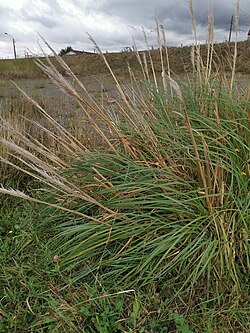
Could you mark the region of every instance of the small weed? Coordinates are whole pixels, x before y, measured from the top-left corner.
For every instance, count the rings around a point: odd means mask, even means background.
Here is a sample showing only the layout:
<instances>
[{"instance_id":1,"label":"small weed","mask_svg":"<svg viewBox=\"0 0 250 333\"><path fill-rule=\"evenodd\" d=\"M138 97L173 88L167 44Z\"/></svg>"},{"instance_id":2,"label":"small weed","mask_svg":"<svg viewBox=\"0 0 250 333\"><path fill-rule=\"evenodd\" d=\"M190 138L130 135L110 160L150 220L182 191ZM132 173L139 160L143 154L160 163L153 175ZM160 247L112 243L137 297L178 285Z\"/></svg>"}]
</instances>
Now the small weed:
<instances>
[{"instance_id":1,"label":"small weed","mask_svg":"<svg viewBox=\"0 0 250 333\"><path fill-rule=\"evenodd\" d=\"M169 319L174 321L174 322L176 326L177 333L195 333L190 329L189 325L185 322L185 320L183 316L176 313L175 313L171 315L170 315Z\"/></svg>"}]
</instances>

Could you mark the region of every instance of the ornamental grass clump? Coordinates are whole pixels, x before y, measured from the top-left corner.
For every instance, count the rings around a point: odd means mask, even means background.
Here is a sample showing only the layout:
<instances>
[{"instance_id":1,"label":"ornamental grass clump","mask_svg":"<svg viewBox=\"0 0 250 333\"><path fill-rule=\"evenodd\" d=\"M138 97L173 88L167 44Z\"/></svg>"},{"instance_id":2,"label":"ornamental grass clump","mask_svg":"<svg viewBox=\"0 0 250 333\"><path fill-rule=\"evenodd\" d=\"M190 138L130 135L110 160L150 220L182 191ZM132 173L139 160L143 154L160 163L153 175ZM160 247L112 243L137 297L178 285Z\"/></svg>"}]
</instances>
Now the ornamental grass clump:
<instances>
[{"instance_id":1,"label":"ornamental grass clump","mask_svg":"<svg viewBox=\"0 0 250 333\"><path fill-rule=\"evenodd\" d=\"M162 82L156 76L149 49L142 55L137 53L145 78L139 82L133 74L133 70L129 66L130 84L121 83L112 71L112 67L96 45L116 84L118 97L112 104L107 101L99 105L83 84L71 71L63 60L54 53L56 60L67 74L67 79L61 75L47 57L47 63L37 59L38 66L51 78L54 83L77 103L97 134L99 145L90 150L60 126L56 134L51 131L54 139L68 149L63 158L48 151L48 147L36 146L22 148L2 139L2 144L15 153L19 162L23 162L23 171L35 177L44 187L43 191L33 191L33 197L28 199L48 205L41 212L43 223L52 237L48 244L53 253L60 253L60 272L70 272L74 281L88 279L94 282L97 278L103 285L140 286L155 284L169 300L177 299L185 304L197 301L196 294L208 303L215 296L219 303L223 294L230 299L239 299L246 287L249 264L248 240L250 215L249 204L249 165L250 149L249 104L250 88L246 89L244 97L238 96L234 78L234 68L230 79L220 73L220 66L214 57L212 30L210 30L207 58L202 60L197 42L192 55L193 71L187 81L179 84L172 77L167 57L167 47L161 43L167 39L162 29L158 24L157 34L162 62ZM14 191L2 188L1 192L16 195ZM56 128L56 122L48 116ZM208 29L212 29L212 18Z\"/></svg>"}]
</instances>

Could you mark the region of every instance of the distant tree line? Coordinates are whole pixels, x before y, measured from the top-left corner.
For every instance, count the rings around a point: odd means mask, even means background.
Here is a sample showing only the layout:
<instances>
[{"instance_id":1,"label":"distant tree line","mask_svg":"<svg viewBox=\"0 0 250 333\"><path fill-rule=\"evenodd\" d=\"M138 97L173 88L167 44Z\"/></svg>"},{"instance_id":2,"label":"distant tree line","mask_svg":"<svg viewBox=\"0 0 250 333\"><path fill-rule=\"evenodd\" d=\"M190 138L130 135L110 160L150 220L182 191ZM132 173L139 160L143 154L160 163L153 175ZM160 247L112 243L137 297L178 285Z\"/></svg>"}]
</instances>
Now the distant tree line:
<instances>
[{"instance_id":1,"label":"distant tree line","mask_svg":"<svg viewBox=\"0 0 250 333\"><path fill-rule=\"evenodd\" d=\"M73 51L73 50L71 46L67 46L66 48L60 50L59 55L60 56L61 56L65 55L71 51Z\"/></svg>"}]
</instances>

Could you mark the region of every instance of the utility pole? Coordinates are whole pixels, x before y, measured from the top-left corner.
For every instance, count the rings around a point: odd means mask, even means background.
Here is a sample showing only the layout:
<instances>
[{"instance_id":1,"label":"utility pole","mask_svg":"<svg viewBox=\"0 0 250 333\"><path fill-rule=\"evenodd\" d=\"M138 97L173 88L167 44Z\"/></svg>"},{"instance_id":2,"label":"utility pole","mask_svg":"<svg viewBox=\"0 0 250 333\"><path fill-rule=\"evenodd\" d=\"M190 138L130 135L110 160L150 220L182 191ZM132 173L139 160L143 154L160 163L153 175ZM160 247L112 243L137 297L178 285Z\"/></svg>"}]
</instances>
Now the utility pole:
<instances>
[{"instance_id":1,"label":"utility pole","mask_svg":"<svg viewBox=\"0 0 250 333\"><path fill-rule=\"evenodd\" d=\"M234 17L232 15L230 25L229 38L229 43L231 41L231 37L233 24Z\"/></svg>"},{"instance_id":2,"label":"utility pole","mask_svg":"<svg viewBox=\"0 0 250 333\"><path fill-rule=\"evenodd\" d=\"M13 47L14 57L16 59L17 59L16 50L14 37L6 32L4 34L12 38Z\"/></svg>"}]
</instances>

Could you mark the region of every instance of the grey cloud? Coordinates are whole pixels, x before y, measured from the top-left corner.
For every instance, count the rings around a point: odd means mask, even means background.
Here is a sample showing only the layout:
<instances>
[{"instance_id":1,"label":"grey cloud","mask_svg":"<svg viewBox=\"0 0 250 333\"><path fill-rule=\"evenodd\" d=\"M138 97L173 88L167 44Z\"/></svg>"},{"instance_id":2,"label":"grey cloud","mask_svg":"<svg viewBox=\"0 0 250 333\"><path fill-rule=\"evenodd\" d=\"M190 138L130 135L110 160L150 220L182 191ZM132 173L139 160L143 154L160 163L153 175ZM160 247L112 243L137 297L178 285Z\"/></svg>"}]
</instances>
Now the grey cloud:
<instances>
[{"instance_id":1,"label":"grey cloud","mask_svg":"<svg viewBox=\"0 0 250 333\"><path fill-rule=\"evenodd\" d=\"M154 24L155 16L156 15L159 21L165 25L167 29L172 29L177 32L184 33L192 30L189 8L189 0L160 0L156 1L138 0L137 1L131 0L110 0L108 1L100 2L100 5L98 9L104 12L111 17L114 15L123 18L124 22L129 23L135 23L147 26ZM228 30L231 16L235 14L236 9L235 2L226 0L214 0L212 3L215 19L215 28ZM196 21L198 25L204 25L207 20L209 1L194 0L193 5ZM250 13L250 0L246 0L241 2L241 7L246 13ZM244 27L248 26L250 18L246 15L241 15L240 20L240 25Z\"/></svg>"},{"instance_id":2,"label":"grey cloud","mask_svg":"<svg viewBox=\"0 0 250 333\"><path fill-rule=\"evenodd\" d=\"M27 22L33 22L37 24L37 23L44 27L49 28L54 28L58 26L60 24L56 18L55 20L55 17L51 15L52 16L46 15L39 15L33 14L28 13L24 8L22 11L22 15L23 19ZM32 13L32 11L30 12Z\"/></svg>"},{"instance_id":3,"label":"grey cloud","mask_svg":"<svg viewBox=\"0 0 250 333\"><path fill-rule=\"evenodd\" d=\"M51 29L56 27L60 25L61 24L59 18L63 13L63 11L57 0L43 0L43 5L45 5L42 9L38 10L37 4L35 0L30 0L28 5L21 9L20 14L22 18L25 22L29 22L34 23L43 27Z\"/></svg>"},{"instance_id":4,"label":"grey cloud","mask_svg":"<svg viewBox=\"0 0 250 333\"><path fill-rule=\"evenodd\" d=\"M155 29L156 25L155 19L165 27L168 45L190 44L192 40L192 26L189 8L189 0L66 0L42 0L42 8L37 0L27 0L20 11L5 6L0 0L0 41L5 42L9 50L9 46L3 33L7 31L14 35L19 44L29 42L34 36L34 44L36 40L36 31L42 34L45 38L59 49L69 45L81 49L94 49L84 32L89 32L103 50L119 50L123 47L132 46L132 34L137 42L139 48L144 48L145 44L141 26L145 27L149 45L156 46L157 42ZM236 8L235 4L236 0L211 0L214 12L215 22L215 35L217 41L223 41L228 35L231 16L235 14ZM205 42L209 0L193 0L193 4L197 26L198 36L201 42ZM250 27L250 0L241 0L240 33L240 38L246 39L246 32ZM65 4L73 6L72 11L66 9ZM24 29L20 29L23 25Z\"/></svg>"},{"instance_id":5,"label":"grey cloud","mask_svg":"<svg viewBox=\"0 0 250 333\"><path fill-rule=\"evenodd\" d=\"M8 22L10 22L16 19L16 15L17 15L16 11L12 9L10 10L6 10L6 8L4 6L0 5L0 39L2 40L4 36L3 37L3 33L7 30L8 30Z\"/></svg>"}]
</instances>

